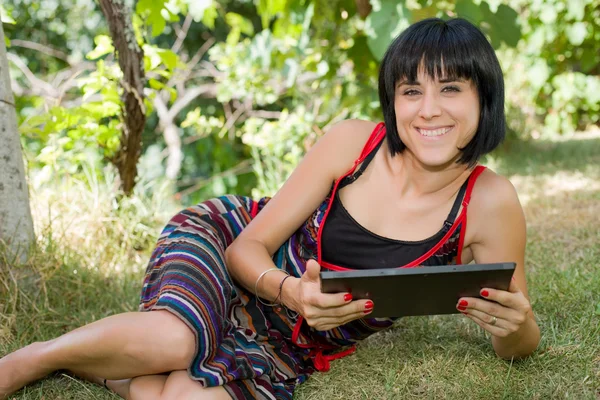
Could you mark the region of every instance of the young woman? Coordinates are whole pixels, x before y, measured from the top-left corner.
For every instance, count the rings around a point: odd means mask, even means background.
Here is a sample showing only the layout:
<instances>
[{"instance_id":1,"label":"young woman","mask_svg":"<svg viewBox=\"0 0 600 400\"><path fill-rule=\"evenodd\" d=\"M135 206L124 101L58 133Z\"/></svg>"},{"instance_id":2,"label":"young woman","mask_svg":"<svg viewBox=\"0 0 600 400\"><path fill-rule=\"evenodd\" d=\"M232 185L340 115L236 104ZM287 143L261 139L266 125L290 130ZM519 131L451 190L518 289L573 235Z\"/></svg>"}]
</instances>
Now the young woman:
<instances>
[{"instance_id":1,"label":"young woman","mask_svg":"<svg viewBox=\"0 0 600 400\"><path fill-rule=\"evenodd\" d=\"M524 268L525 220L512 183L477 163L482 155L494 149L503 140L505 128L503 75L493 49L479 30L464 20L427 19L410 26L390 45L380 69L379 90L385 123L351 120L336 125L310 151L274 198L255 201L241 196L223 196L186 209L172 219L162 233L145 275L140 311L108 317L45 343L34 343L0 360L0 398L57 369L65 369L103 384L127 399L250 399L290 399L295 388L316 370L327 371L331 360L350 353L357 341L392 325L393 320L368 318L377 305L368 300L353 300L349 293L321 294L319 283L319 268L344 269L415 267L474 262L481 263L516 261L517 267L509 291L483 289L480 298L461 298L456 306L464 315L491 334L493 348L500 358L525 357L536 349L540 334L528 300Z\"/></svg>"}]
</instances>

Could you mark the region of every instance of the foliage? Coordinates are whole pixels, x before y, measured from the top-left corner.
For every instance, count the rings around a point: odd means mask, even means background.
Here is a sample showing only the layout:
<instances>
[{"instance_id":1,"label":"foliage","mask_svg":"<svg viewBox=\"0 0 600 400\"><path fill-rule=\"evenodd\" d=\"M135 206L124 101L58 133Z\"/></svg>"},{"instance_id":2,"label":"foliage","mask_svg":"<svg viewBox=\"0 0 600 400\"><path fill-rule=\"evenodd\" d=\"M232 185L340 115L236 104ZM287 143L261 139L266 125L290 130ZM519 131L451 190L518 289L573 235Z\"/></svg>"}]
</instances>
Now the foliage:
<instances>
[{"instance_id":1,"label":"foliage","mask_svg":"<svg viewBox=\"0 0 600 400\"><path fill-rule=\"evenodd\" d=\"M430 0L370 0L370 13L359 0L159 0L140 0L135 3L134 21L137 39L145 53L147 107L149 115L143 149L154 157L153 177L163 172L178 146L183 156L174 188L183 201L191 202L226 192L259 195L272 195L311 145L335 122L347 118L381 119L376 88L379 61L392 38L412 22L428 17L462 16L477 24L487 35L498 54L506 74L509 123L515 137L525 138L551 132L567 133L598 123L599 107L600 36L592 28L600 24L600 4L598 0L580 0L566 3L560 0L449 0L441 3ZM14 67L13 74L25 145L33 172L41 168L39 183L74 174L82 178L81 160L92 162L98 175L119 146L120 72L115 65L113 49L97 5L91 0L35 3L30 0L16 0L6 7L17 24L5 27L14 44L11 50L43 83L70 82L51 90L41 91L24 68ZM57 51L45 53L22 44L24 40L36 41ZM163 135L168 124L173 124L180 144ZM166 110L177 109L177 115L166 118L157 109L162 103ZM186 95L201 87L206 89L189 101ZM68 79L58 80L70 70L75 72ZM249 174L248 159L255 174ZM176 101L187 100L181 108Z\"/></svg>"},{"instance_id":2,"label":"foliage","mask_svg":"<svg viewBox=\"0 0 600 400\"><path fill-rule=\"evenodd\" d=\"M600 101L597 88L600 84L600 34L593 28L600 25L600 2L596 0L582 0L565 2L558 0L545 0L527 1L515 0L510 3L519 11L523 34L523 39L518 45L515 51L510 53L511 62L507 64L507 81L524 96L520 103L521 107L532 104L536 107L529 113L543 119L545 134L560 133L569 133L599 122Z\"/></svg>"}]
</instances>

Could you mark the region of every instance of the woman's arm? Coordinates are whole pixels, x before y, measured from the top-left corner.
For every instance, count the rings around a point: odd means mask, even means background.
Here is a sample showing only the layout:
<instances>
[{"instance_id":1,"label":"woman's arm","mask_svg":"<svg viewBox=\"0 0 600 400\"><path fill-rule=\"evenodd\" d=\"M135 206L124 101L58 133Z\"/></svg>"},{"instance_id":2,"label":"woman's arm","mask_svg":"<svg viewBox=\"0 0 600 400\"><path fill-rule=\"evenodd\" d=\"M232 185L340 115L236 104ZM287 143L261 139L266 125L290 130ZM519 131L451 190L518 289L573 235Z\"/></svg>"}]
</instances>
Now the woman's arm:
<instances>
[{"instance_id":1,"label":"woman's arm","mask_svg":"<svg viewBox=\"0 0 600 400\"><path fill-rule=\"evenodd\" d=\"M486 171L475 185L473 196L468 212L468 222L467 229L472 235L472 243L469 245L476 263L516 262L516 269L508 291L485 289L480 293L488 300L470 298L460 299L469 303L466 312L468 317L492 334L492 344L498 356L506 359L524 357L536 350L540 340L540 332L529 302L524 266L526 238L526 224L522 208L513 185L505 178L499 176L490 171Z\"/></svg>"},{"instance_id":2,"label":"woman's arm","mask_svg":"<svg viewBox=\"0 0 600 400\"><path fill-rule=\"evenodd\" d=\"M235 280L254 293L256 282L262 272L275 267L271 257L275 252L312 214L329 193L333 182L351 168L355 159L359 156L362 149L375 125L371 122L355 120L349 120L337 124L313 146L283 186L265 207L226 250L226 261L228 269ZM275 271L265 274L260 280L257 296L271 302L277 298L281 281L286 273ZM286 306L302 313L303 302L300 278L289 278L285 282L281 299ZM339 306L350 302L342 293L318 296L310 300L326 308ZM314 289L314 274L312 270L310 278L304 278L305 283L311 283Z\"/></svg>"}]
</instances>

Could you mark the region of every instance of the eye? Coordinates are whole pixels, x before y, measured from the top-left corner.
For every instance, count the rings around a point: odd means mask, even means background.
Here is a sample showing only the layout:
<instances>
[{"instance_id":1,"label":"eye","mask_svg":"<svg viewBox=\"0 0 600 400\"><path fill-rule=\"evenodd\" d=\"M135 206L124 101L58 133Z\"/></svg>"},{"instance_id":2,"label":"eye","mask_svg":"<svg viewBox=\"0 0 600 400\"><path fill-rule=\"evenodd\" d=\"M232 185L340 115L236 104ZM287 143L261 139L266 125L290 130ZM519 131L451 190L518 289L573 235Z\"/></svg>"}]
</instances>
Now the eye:
<instances>
[{"instance_id":1,"label":"eye","mask_svg":"<svg viewBox=\"0 0 600 400\"><path fill-rule=\"evenodd\" d=\"M459 87L454 85L449 85L451 86L447 86L442 89L443 92L460 92L460 88Z\"/></svg>"},{"instance_id":2,"label":"eye","mask_svg":"<svg viewBox=\"0 0 600 400\"><path fill-rule=\"evenodd\" d=\"M403 94L407 96L414 96L420 94L420 92L414 89L408 89L404 91Z\"/></svg>"}]
</instances>

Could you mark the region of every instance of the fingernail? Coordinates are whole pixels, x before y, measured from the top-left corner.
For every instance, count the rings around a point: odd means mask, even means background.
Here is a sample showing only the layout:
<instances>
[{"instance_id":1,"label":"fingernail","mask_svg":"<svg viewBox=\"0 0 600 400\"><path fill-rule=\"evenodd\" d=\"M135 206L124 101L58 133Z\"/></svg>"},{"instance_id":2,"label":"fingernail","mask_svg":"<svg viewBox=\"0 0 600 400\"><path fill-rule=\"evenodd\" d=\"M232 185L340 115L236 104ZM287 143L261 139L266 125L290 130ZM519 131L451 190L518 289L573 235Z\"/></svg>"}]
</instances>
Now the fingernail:
<instances>
[{"instance_id":1,"label":"fingernail","mask_svg":"<svg viewBox=\"0 0 600 400\"><path fill-rule=\"evenodd\" d=\"M462 300L459 302L459 306L468 306L468 302L466 300Z\"/></svg>"},{"instance_id":2,"label":"fingernail","mask_svg":"<svg viewBox=\"0 0 600 400\"><path fill-rule=\"evenodd\" d=\"M483 290L482 289L481 294L483 297L487 297L489 296L489 292L487 290Z\"/></svg>"},{"instance_id":3,"label":"fingernail","mask_svg":"<svg viewBox=\"0 0 600 400\"><path fill-rule=\"evenodd\" d=\"M511 280L514 281L515 279L514 275L513 277L512 275Z\"/></svg>"},{"instance_id":4,"label":"fingernail","mask_svg":"<svg viewBox=\"0 0 600 400\"><path fill-rule=\"evenodd\" d=\"M370 300L368 300L365 304L365 310L368 310L369 311L373 309L374 305L374 303Z\"/></svg>"},{"instance_id":5,"label":"fingernail","mask_svg":"<svg viewBox=\"0 0 600 400\"><path fill-rule=\"evenodd\" d=\"M349 293L348 293L344 295L344 301L348 302L352 300L352 295Z\"/></svg>"},{"instance_id":6,"label":"fingernail","mask_svg":"<svg viewBox=\"0 0 600 400\"><path fill-rule=\"evenodd\" d=\"M463 311L466 310L466 307L462 306L457 306L457 310L458 309Z\"/></svg>"}]
</instances>

